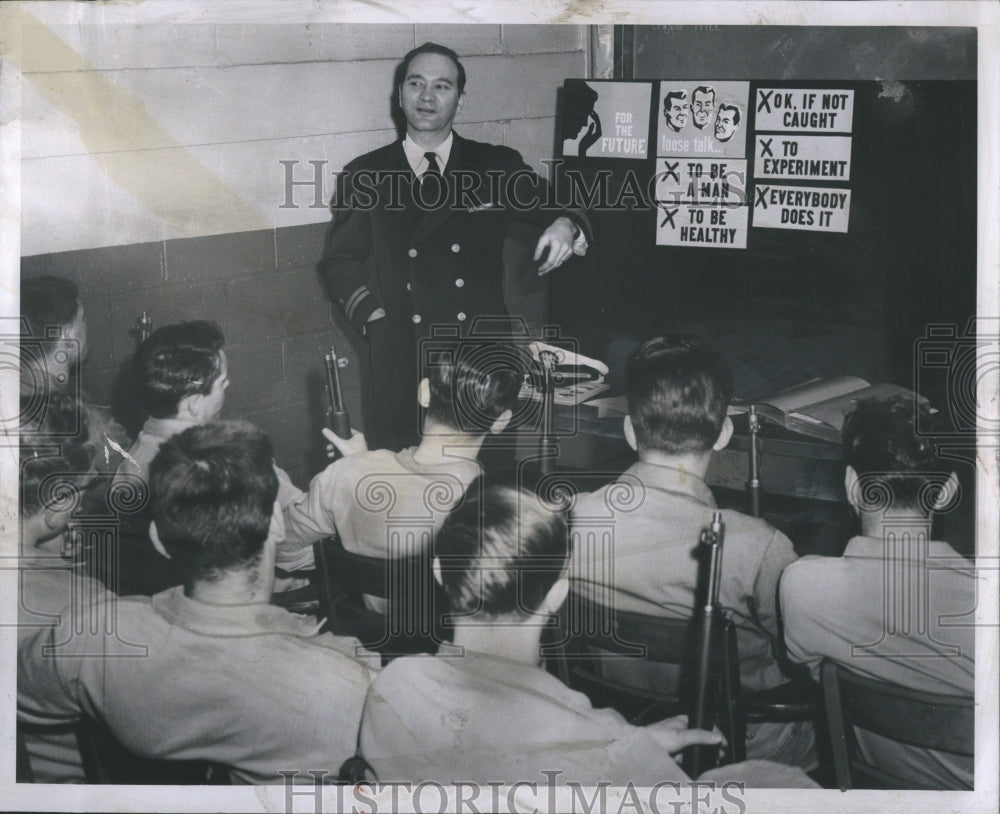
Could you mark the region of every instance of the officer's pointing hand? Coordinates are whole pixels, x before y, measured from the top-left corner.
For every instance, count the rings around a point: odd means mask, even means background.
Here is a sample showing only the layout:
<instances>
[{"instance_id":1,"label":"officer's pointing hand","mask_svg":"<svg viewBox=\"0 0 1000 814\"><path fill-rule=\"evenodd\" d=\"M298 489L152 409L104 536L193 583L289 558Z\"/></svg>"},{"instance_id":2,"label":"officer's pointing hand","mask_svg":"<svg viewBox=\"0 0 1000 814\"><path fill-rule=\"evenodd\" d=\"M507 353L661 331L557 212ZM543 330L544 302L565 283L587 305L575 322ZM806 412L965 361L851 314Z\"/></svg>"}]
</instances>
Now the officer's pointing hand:
<instances>
[{"instance_id":1,"label":"officer's pointing hand","mask_svg":"<svg viewBox=\"0 0 1000 814\"><path fill-rule=\"evenodd\" d=\"M544 264L539 267L538 271L539 275L543 275L560 266L573 254L574 230L569 218L563 216L558 218L547 228L538 241L534 255L534 261L539 261L548 247L548 256Z\"/></svg>"}]
</instances>

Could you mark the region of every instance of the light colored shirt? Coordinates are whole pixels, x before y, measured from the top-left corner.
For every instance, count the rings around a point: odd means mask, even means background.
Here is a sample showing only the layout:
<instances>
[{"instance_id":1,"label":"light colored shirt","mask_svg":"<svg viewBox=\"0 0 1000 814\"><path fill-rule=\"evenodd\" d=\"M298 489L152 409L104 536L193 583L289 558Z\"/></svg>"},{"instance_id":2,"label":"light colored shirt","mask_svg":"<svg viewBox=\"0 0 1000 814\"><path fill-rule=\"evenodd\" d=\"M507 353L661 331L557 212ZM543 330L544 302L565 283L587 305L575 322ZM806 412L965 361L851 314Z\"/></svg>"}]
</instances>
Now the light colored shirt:
<instances>
[{"instance_id":1,"label":"light colored shirt","mask_svg":"<svg viewBox=\"0 0 1000 814\"><path fill-rule=\"evenodd\" d=\"M694 614L699 564L693 553L718 506L707 484L693 473L638 461L614 483L579 499L572 513L573 552L570 569L573 590L600 604L652 616L688 618ZM732 510L723 510L724 531L719 602L725 614L736 623L742 690L755 691L777 686L788 680L775 659L780 640L776 590L783 569L797 558L787 537L764 521ZM747 727L747 754L751 757L772 759L808 767L815 762L812 732L806 721L789 724L760 724ZM629 671L628 684L655 679L643 665L633 661L608 663L603 669Z\"/></svg>"},{"instance_id":2,"label":"light colored shirt","mask_svg":"<svg viewBox=\"0 0 1000 814\"><path fill-rule=\"evenodd\" d=\"M51 627L69 622L73 627L88 627L101 624L103 614L94 610L95 604L111 595L102 584L84 574L81 568L59 556L61 536L38 547L19 559L20 581L17 634L19 647ZM23 736L35 783L82 783L85 779L83 767L75 733L71 731L28 732Z\"/></svg>"},{"instance_id":3,"label":"light colored shirt","mask_svg":"<svg viewBox=\"0 0 1000 814\"><path fill-rule=\"evenodd\" d=\"M426 464L415 459L416 446L397 452L375 450L340 458L314 477L307 492L285 509L286 538L277 548L277 565L288 571L313 567L312 543L336 532L347 551L367 556L388 559L414 554L429 547L433 535L453 508L461 501L467 488L482 470L478 461L458 457L440 463Z\"/></svg>"},{"instance_id":4,"label":"light colored shirt","mask_svg":"<svg viewBox=\"0 0 1000 814\"><path fill-rule=\"evenodd\" d=\"M974 565L960 556L951 546L916 533L906 542L859 536L850 540L842 557L807 556L788 567L781 581L781 604L789 656L809 666L817 678L821 659L827 656L858 674L919 690L956 695L974 694L975 586ZM900 744L858 730L859 744L868 757L905 776L972 788L972 760Z\"/></svg>"},{"instance_id":5,"label":"light colored shirt","mask_svg":"<svg viewBox=\"0 0 1000 814\"><path fill-rule=\"evenodd\" d=\"M429 162L426 156L426 152L433 152L437 156L438 170L443 173L449 159L454 139L453 131L449 133L445 140L433 150L429 151L425 148L418 145L407 134L403 140L403 150L410 168L419 179L429 167Z\"/></svg>"},{"instance_id":6,"label":"light colored shirt","mask_svg":"<svg viewBox=\"0 0 1000 814\"><path fill-rule=\"evenodd\" d=\"M112 598L107 618L115 618L114 636L104 630L76 632L64 625L45 631L19 646L18 705L21 718L35 722L73 721L83 714L101 718L125 747L138 755L163 759L215 761L230 767L234 781L252 783L282 783L281 769L324 770L335 777L342 762L354 754L362 705L379 658L360 649L357 640L318 633L315 622L268 604L212 605L186 596L179 586L151 597ZM308 773L299 782L314 782Z\"/></svg>"},{"instance_id":7,"label":"light colored shirt","mask_svg":"<svg viewBox=\"0 0 1000 814\"><path fill-rule=\"evenodd\" d=\"M381 781L498 783L531 782L546 784L554 771L556 784L568 783L651 786L662 781L687 781L688 777L652 733L653 727L633 727L612 709L594 709L585 695L574 691L542 669L509 659L467 651L462 656L415 656L396 659L376 678L366 703L359 743L361 752ZM760 760L713 770L702 775L700 780L742 780L756 787L816 787L801 770Z\"/></svg>"}]
</instances>

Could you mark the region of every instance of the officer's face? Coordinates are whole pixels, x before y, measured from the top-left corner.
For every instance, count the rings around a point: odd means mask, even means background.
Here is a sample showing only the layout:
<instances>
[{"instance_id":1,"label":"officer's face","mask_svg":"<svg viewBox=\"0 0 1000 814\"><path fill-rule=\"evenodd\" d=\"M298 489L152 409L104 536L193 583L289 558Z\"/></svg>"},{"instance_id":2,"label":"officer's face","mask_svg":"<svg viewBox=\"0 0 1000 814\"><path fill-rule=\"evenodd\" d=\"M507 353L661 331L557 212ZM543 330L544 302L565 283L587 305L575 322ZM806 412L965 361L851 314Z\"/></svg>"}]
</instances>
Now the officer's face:
<instances>
[{"instance_id":1,"label":"officer's face","mask_svg":"<svg viewBox=\"0 0 1000 814\"><path fill-rule=\"evenodd\" d=\"M433 53L423 53L411 60L399 91L399 101L407 122L408 133L439 134L443 140L450 130L454 117L461 109L464 102L464 93L458 93L458 68L448 57Z\"/></svg>"}]
</instances>

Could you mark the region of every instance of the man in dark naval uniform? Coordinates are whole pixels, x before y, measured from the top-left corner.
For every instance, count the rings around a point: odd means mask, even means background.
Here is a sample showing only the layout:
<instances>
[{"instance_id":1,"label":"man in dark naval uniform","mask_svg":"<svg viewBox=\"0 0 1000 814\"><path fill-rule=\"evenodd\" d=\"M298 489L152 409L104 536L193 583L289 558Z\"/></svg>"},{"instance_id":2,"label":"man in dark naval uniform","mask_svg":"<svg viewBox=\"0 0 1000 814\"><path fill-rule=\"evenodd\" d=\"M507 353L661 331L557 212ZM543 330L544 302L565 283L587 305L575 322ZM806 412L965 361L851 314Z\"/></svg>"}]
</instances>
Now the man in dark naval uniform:
<instances>
[{"instance_id":1,"label":"man in dark naval uniform","mask_svg":"<svg viewBox=\"0 0 1000 814\"><path fill-rule=\"evenodd\" d=\"M539 274L545 274L586 249L591 227L583 214L545 205L550 196L547 184L529 169L518 152L506 147L468 140L452 131L453 120L464 104L465 71L453 50L427 42L405 55L396 96L406 122L406 138L354 159L342 172L319 271L332 299L369 342L372 371L373 421L366 427L370 445L398 449L417 441L419 429L415 403L420 340L438 326L448 326L459 335L467 335L477 317L505 315L503 248L510 224L518 220L544 230L534 250Z\"/></svg>"}]
</instances>

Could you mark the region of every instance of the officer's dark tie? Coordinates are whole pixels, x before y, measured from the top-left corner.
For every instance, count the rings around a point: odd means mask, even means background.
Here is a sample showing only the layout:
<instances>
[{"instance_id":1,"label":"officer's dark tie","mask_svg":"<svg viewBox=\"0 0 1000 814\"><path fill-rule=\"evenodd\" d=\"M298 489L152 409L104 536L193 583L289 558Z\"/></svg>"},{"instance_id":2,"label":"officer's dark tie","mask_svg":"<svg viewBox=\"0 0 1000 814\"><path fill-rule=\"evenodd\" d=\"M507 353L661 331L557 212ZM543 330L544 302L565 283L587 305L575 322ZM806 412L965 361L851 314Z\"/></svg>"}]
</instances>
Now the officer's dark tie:
<instances>
[{"instance_id":1,"label":"officer's dark tie","mask_svg":"<svg viewBox=\"0 0 1000 814\"><path fill-rule=\"evenodd\" d=\"M441 203L443 178L440 169L436 153L431 150L423 154L428 163L428 167L421 176L420 200L426 208L436 208L436 204Z\"/></svg>"}]
</instances>

